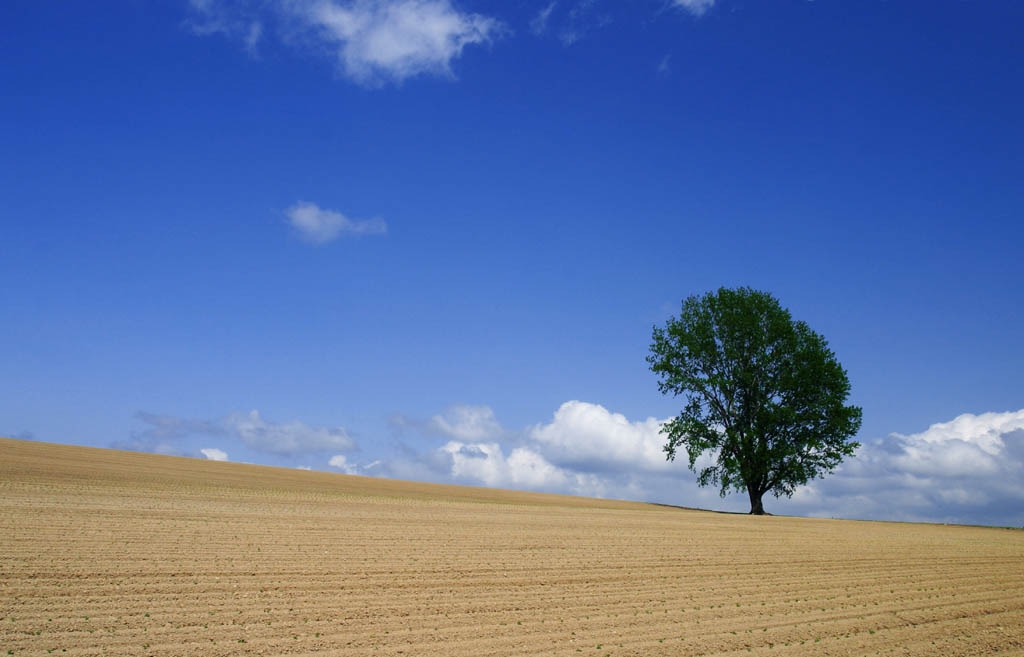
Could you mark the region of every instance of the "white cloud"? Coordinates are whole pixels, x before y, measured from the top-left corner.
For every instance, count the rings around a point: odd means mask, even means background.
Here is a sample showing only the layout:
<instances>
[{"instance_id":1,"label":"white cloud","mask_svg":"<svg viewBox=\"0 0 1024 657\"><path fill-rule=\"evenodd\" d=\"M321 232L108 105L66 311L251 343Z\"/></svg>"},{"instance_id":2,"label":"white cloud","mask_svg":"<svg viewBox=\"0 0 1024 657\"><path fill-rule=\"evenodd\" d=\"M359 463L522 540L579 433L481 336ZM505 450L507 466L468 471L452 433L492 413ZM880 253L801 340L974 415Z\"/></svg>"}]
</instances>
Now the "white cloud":
<instances>
[{"instance_id":1,"label":"white cloud","mask_svg":"<svg viewBox=\"0 0 1024 657\"><path fill-rule=\"evenodd\" d=\"M457 405L451 407L442 415L436 415L431 418L429 426L433 431L456 439L474 441L497 438L503 433L503 429L498 422L491 408L487 406Z\"/></svg>"},{"instance_id":2,"label":"white cloud","mask_svg":"<svg viewBox=\"0 0 1024 657\"><path fill-rule=\"evenodd\" d=\"M199 450L207 459L217 461L228 461L228 454L222 450L217 448L204 448Z\"/></svg>"},{"instance_id":3,"label":"white cloud","mask_svg":"<svg viewBox=\"0 0 1024 657\"><path fill-rule=\"evenodd\" d=\"M999 524L1024 526L1024 410L1001 413L963 414L948 422L937 423L918 433L906 435L895 433L884 439L865 442L854 458L848 459L830 476L798 489L792 500L783 500L778 504L783 509L808 515L922 521Z\"/></svg>"},{"instance_id":4,"label":"white cloud","mask_svg":"<svg viewBox=\"0 0 1024 657\"><path fill-rule=\"evenodd\" d=\"M892 434L908 443L917 443L938 444L958 441L970 444L991 455L998 455L1004 447L1002 435L1018 430L1024 429L1024 410L1000 413L991 412L975 415L969 413L963 414L948 422L933 424L923 432L906 436L899 434Z\"/></svg>"},{"instance_id":5,"label":"white cloud","mask_svg":"<svg viewBox=\"0 0 1024 657\"><path fill-rule=\"evenodd\" d=\"M451 458L451 477L457 481L480 483L490 487L523 489L540 491L565 492L581 495L600 496L606 491L601 477L583 473L574 473L551 464L539 453L531 448L523 447L514 448L506 458L499 443L465 443L458 441L450 441L438 450Z\"/></svg>"},{"instance_id":6,"label":"white cloud","mask_svg":"<svg viewBox=\"0 0 1024 657\"><path fill-rule=\"evenodd\" d=\"M496 487L547 491L583 495L643 499L661 486L675 489L679 476L688 477L687 470L666 462L659 433L662 422L654 418L633 422L598 405L571 400L561 405L549 423L536 425L520 432L513 432L501 427L489 406L452 406L444 415L436 415L422 428L454 438L423 460L441 468L450 480ZM406 421L403 426L417 426Z\"/></svg>"},{"instance_id":7,"label":"white cloud","mask_svg":"<svg viewBox=\"0 0 1024 657\"><path fill-rule=\"evenodd\" d=\"M624 469L662 471L677 468L678 464L667 462L663 447L665 440L660 431L664 421L649 416L646 420L630 422L623 414L612 413L600 405L575 400L563 403L555 413L550 423L533 427L528 433L529 438L557 463L564 465L570 464L593 470Z\"/></svg>"},{"instance_id":8,"label":"white cloud","mask_svg":"<svg viewBox=\"0 0 1024 657\"><path fill-rule=\"evenodd\" d=\"M716 488L698 488L684 460L665 462L660 419L631 420L600 405L575 400L563 403L547 422L514 431L502 427L489 406L456 405L424 422L403 422L401 427L447 438L442 446L423 452L403 451L393 458L364 465L352 462L343 454L335 454L327 464L341 472L660 502L678 505L742 511L749 509L744 494L720 499ZM965 414L912 434L892 434L884 439L868 440L832 474L798 488L791 499L766 500L768 511L813 516L990 524L1024 526L1024 409L1005 413ZM131 448L177 454L177 439L190 434L237 438L251 448L274 454L347 451L355 445L343 428L310 427L301 422L272 423L255 412L233 414L216 421L199 421L147 414L138 415L151 429L135 435ZM201 451L210 459L225 452L210 447Z\"/></svg>"},{"instance_id":9,"label":"white cloud","mask_svg":"<svg viewBox=\"0 0 1024 657\"><path fill-rule=\"evenodd\" d=\"M199 34L221 33L242 40L251 50L263 35L265 22L277 22L285 42L314 51L333 50L343 74L359 83L375 86L388 81L398 82L419 75L436 75L452 77L451 63L460 56L466 46L488 44L505 30L499 20L482 15L460 11L448 0L192 0L193 30Z\"/></svg>"},{"instance_id":10,"label":"white cloud","mask_svg":"<svg viewBox=\"0 0 1024 657\"><path fill-rule=\"evenodd\" d=\"M495 19L457 11L448 0L358 0L349 4L324 1L310 5L307 14L308 21L317 27L325 40L336 45L339 59L345 73L358 82L373 83L388 79L399 81L421 74L451 76L451 61L460 56L465 46L489 42L500 30L500 24Z\"/></svg>"},{"instance_id":11,"label":"white cloud","mask_svg":"<svg viewBox=\"0 0 1024 657\"><path fill-rule=\"evenodd\" d=\"M450 455L452 460L451 469L452 476L457 479L469 479L476 480L492 487L499 487L507 483L510 478L507 471L507 466L500 445L496 443L476 443L468 444L457 441L451 441L439 449L440 451Z\"/></svg>"},{"instance_id":12,"label":"white cloud","mask_svg":"<svg viewBox=\"0 0 1024 657\"><path fill-rule=\"evenodd\" d=\"M544 34L547 29L549 19L557 3L554 0L541 9L535 17L530 21L530 29L533 34L538 36Z\"/></svg>"},{"instance_id":13,"label":"white cloud","mask_svg":"<svg viewBox=\"0 0 1024 657\"><path fill-rule=\"evenodd\" d=\"M342 454L338 454L331 457L328 462L328 466L338 469L347 474L352 475L369 475L376 468L381 465L381 461L374 461L368 464L364 465L349 462L346 456Z\"/></svg>"},{"instance_id":14,"label":"white cloud","mask_svg":"<svg viewBox=\"0 0 1024 657\"><path fill-rule=\"evenodd\" d=\"M339 469L348 474L357 474L356 468L349 464L345 455L340 454L333 456L329 459L328 464L331 467Z\"/></svg>"},{"instance_id":15,"label":"white cloud","mask_svg":"<svg viewBox=\"0 0 1024 657\"><path fill-rule=\"evenodd\" d=\"M139 412L135 417L148 425L146 429L133 432L129 441L115 442L112 446L116 448L170 454L185 454L179 444L181 440L190 436L213 436L223 439L236 439L251 449L272 454L286 455L310 452L351 450L356 445L344 428L317 427L308 425L298 420L280 423L265 420L256 409L248 412L232 413L218 420L196 420ZM211 453L224 453L217 449L210 449ZM215 458L203 450L199 450L209 458Z\"/></svg>"},{"instance_id":16,"label":"white cloud","mask_svg":"<svg viewBox=\"0 0 1024 657\"><path fill-rule=\"evenodd\" d=\"M387 224L379 219L374 219L359 221L351 220L339 212L323 209L313 203L301 201L285 211L291 225L304 239L316 244L322 244L332 241L342 235L378 235L387 233Z\"/></svg>"},{"instance_id":17,"label":"white cloud","mask_svg":"<svg viewBox=\"0 0 1024 657\"><path fill-rule=\"evenodd\" d=\"M684 459L667 463L663 450L662 419L632 420L601 405L573 400L560 405L550 421L517 432L501 428L488 406L454 407L421 428L455 438L434 451L420 455L417 460L382 464L382 471L392 475L491 486L661 502L684 506L741 511L749 509L745 495L735 494L721 499L716 488L699 488ZM798 488L792 498L765 500L771 512L830 517L993 524L1024 526L1024 412L965 414L911 435L894 434L882 440L866 441L855 456L844 461L834 473ZM710 463L711 456L703 456L696 467Z\"/></svg>"},{"instance_id":18,"label":"white cloud","mask_svg":"<svg viewBox=\"0 0 1024 657\"><path fill-rule=\"evenodd\" d=\"M280 454L290 454L315 451L348 450L355 446L354 442L343 428L313 427L297 420L285 423L275 423L264 420L256 409L246 413L234 413L223 419L223 424L230 432L250 448L265 452Z\"/></svg>"},{"instance_id":19,"label":"white cloud","mask_svg":"<svg viewBox=\"0 0 1024 657\"><path fill-rule=\"evenodd\" d=\"M685 10L696 16L700 16L707 12L715 4L715 0L672 0L672 4Z\"/></svg>"}]
</instances>

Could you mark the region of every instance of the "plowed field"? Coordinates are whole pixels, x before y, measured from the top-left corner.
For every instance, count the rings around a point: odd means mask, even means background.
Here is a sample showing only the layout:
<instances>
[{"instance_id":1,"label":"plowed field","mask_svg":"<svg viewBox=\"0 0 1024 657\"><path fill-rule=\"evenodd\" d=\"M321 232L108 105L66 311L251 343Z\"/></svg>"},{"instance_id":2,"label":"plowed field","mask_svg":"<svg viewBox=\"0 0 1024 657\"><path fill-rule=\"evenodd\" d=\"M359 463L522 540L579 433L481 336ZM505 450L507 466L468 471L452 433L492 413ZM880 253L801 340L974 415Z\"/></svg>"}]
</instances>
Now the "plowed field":
<instances>
[{"instance_id":1,"label":"plowed field","mask_svg":"<svg viewBox=\"0 0 1024 657\"><path fill-rule=\"evenodd\" d=\"M1004 529L729 515L633 503L405 482L0 439L0 655L330 655L334 656L695 655L1024 655L1024 532Z\"/></svg>"}]
</instances>

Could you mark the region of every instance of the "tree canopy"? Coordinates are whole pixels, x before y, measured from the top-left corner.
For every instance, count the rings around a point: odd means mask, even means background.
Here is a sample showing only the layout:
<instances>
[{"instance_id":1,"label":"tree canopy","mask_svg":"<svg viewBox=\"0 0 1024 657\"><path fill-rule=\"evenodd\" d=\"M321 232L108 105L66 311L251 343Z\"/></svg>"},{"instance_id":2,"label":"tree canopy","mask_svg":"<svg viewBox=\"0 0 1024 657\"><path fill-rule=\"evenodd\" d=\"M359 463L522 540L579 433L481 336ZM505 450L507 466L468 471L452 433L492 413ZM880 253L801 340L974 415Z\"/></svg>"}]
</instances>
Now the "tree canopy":
<instances>
[{"instance_id":1,"label":"tree canopy","mask_svg":"<svg viewBox=\"0 0 1024 657\"><path fill-rule=\"evenodd\" d=\"M733 490L748 491L752 514L764 514L762 498L766 493L791 496L796 487L833 471L845 456L851 456L860 443L850 441L861 425L861 408L845 404L851 388L848 376L823 337L811 330L805 322L795 321L771 294L744 287L735 289L725 288L683 300L680 316L670 318L664 327L655 327L647 361L659 377L659 391L687 400L681 412L661 429L668 439L664 447L668 460L674 460L679 449L686 449L690 469L697 473L699 486L718 485L722 496ZM698 468L698 458L709 455Z\"/></svg>"}]
</instances>

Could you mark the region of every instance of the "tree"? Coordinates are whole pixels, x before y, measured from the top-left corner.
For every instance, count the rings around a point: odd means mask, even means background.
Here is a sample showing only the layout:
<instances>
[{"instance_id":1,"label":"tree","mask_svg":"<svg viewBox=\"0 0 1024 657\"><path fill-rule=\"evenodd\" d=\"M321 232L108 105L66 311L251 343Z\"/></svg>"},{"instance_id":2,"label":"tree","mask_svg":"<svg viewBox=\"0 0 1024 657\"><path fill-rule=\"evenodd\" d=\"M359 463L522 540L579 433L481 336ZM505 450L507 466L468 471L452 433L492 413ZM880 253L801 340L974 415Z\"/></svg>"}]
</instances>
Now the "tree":
<instances>
[{"instance_id":1,"label":"tree","mask_svg":"<svg viewBox=\"0 0 1024 657\"><path fill-rule=\"evenodd\" d=\"M674 460L680 447L687 451L690 469L698 473L699 486L719 485L723 497L731 490L748 491L752 514L764 515L762 497L767 494L792 496L796 487L833 471L845 456L851 455L860 444L850 441L861 425L861 408L844 405L850 391L849 378L824 339L801 321L795 321L772 295L744 287L689 297L683 301L679 318L671 317L663 328L654 327L648 362L659 378L659 391L686 398L682 412L664 425L666 459ZM698 469L697 460L707 452L711 458Z\"/></svg>"}]
</instances>

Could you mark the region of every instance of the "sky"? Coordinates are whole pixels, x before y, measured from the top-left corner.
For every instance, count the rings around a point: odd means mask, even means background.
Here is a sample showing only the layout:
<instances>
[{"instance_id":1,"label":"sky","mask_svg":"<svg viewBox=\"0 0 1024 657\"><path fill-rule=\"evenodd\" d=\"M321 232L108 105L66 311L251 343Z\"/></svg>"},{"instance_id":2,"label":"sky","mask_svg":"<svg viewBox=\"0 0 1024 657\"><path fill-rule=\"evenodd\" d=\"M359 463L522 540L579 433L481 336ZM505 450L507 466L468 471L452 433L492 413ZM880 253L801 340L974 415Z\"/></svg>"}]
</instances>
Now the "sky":
<instances>
[{"instance_id":1,"label":"sky","mask_svg":"<svg viewBox=\"0 0 1024 657\"><path fill-rule=\"evenodd\" d=\"M645 360L653 329L678 311L682 299L724 286L764 289L826 339L852 380L850 402L863 408L862 447L835 472L765 506L771 512L815 516L1024 526L1024 185L1023 4L1014 1L596 0L171 0L49 4L12 0L0 4L0 436L397 478L602 496L735 511L748 510L747 497L698 488L684 461L665 462L659 426L680 411L681 400L662 396Z\"/></svg>"}]
</instances>

